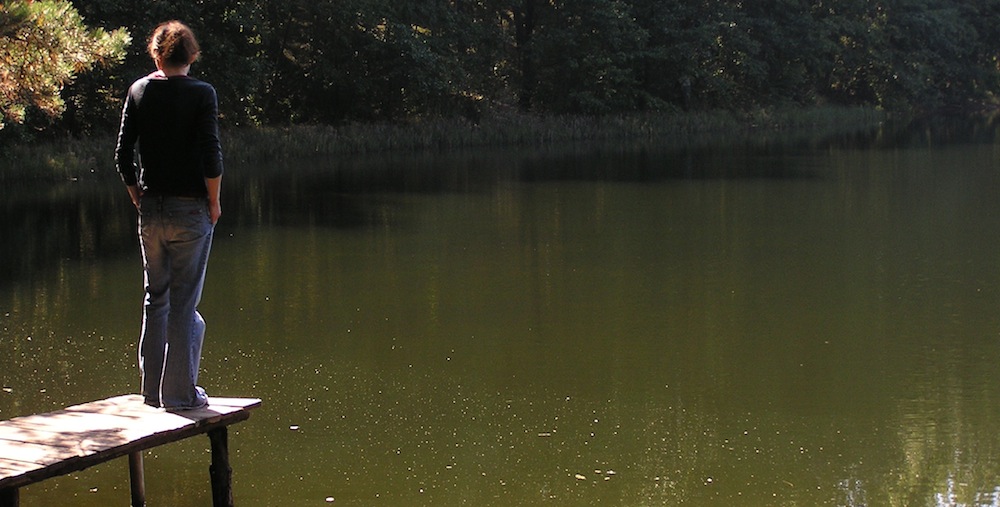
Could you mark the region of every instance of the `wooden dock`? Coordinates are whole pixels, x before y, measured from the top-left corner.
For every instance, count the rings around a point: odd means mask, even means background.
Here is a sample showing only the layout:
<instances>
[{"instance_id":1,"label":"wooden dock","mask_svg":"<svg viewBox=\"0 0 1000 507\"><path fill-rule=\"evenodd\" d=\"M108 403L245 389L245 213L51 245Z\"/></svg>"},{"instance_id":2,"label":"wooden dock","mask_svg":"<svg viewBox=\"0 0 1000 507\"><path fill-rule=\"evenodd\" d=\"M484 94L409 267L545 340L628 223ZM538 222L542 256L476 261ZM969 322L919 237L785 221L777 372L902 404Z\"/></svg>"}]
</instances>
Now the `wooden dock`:
<instances>
[{"instance_id":1,"label":"wooden dock","mask_svg":"<svg viewBox=\"0 0 1000 507\"><path fill-rule=\"evenodd\" d=\"M15 418L0 422L0 507L17 507L19 503L19 488L50 478L75 472L120 457L129 456L132 507L145 506L145 495L142 451L200 434L209 434L212 453L210 471L214 507L232 507L231 471L228 460L228 426L249 419L249 410L260 406L262 400L249 398L210 398L208 407L196 410L171 412L146 406L141 395L124 395L65 408L58 411Z\"/></svg>"}]
</instances>

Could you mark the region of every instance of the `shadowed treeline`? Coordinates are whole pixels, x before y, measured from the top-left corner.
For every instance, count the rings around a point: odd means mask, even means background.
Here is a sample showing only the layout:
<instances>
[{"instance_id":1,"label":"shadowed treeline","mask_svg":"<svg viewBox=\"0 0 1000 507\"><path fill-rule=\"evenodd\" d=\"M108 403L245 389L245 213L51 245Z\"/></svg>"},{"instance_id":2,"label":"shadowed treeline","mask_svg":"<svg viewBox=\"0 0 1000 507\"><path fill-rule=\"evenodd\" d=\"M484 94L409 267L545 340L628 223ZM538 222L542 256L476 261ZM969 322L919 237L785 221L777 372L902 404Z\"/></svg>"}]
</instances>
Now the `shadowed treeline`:
<instances>
[{"instance_id":1,"label":"shadowed treeline","mask_svg":"<svg viewBox=\"0 0 1000 507\"><path fill-rule=\"evenodd\" d=\"M476 122L491 115L525 112L545 114L593 114L722 109L746 111L762 108L828 105L866 106L897 110L977 107L993 101L998 90L997 46L1000 35L1000 1L913 0L824 2L813 0L666 2L659 0L544 1L540 0L432 1L361 0L331 1L206 0L199 2L149 2L140 9L126 0L72 1L89 26L127 29L133 40L122 65L100 68L78 77L64 92L68 109L54 130L77 133L113 129L127 84L152 69L143 42L155 23L176 17L190 24L201 37L203 55L193 72L218 87L224 122L229 125L341 124L345 122L394 122L460 116Z\"/></svg>"}]
</instances>

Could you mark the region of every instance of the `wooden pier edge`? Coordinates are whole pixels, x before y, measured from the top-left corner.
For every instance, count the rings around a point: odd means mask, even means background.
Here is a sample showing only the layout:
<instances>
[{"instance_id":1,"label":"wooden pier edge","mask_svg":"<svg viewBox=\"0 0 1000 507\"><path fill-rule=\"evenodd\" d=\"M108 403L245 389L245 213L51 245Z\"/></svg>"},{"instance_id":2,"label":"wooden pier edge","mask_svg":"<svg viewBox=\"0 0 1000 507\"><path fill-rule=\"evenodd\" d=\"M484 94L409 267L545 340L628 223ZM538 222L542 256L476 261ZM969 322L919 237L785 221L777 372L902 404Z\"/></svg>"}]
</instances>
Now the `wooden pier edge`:
<instances>
[{"instance_id":1,"label":"wooden pier edge","mask_svg":"<svg viewBox=\"0 0 1000 507\"><path fill-rule=\"evenodd\" d=\"M75 472L128 455L131 503L133 507L143 507L145 503L145 481L142 456L143 451L200 434L207 434L211 442L212 461L209 467L214 507L233 507L232 474L228 453L228 426L247 420L251 409L261 406L261 400L253 398L210 398L209 407L190 411L168 412L143 405L141 395L124 395L66 408L59 411L16 418L0 422L0 507L19 507L19 488L51 478Z\"/></svg>"}]
</instances>

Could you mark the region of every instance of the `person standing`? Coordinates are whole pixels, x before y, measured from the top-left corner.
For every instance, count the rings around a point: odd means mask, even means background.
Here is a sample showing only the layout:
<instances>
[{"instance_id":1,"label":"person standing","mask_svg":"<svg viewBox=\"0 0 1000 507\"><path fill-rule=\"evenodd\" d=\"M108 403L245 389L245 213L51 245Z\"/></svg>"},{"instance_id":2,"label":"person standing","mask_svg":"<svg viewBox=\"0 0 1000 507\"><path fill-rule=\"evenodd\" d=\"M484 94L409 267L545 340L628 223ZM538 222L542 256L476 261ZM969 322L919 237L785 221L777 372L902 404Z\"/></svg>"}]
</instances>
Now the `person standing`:
<instances>
[{"instance_id":1,"label":"person standing","mask_svg":"<svg viewBox=\"0 0 1000 507\"><path fill-rule=\"evenodd\" d=\"M218 131L218 108L216 91L211 85L188 76L191 66L199 57L200 49L192 29L178 21L168 21L156 27L149 40L148 51L158 70L132 84L125 99L115 155L116 167L138 213L138 225L144 272L144 306L138 354L142 394L146 404L171 410L197 409L208 405L207 393L197 383L206 323L197 309L202 293L215 224L221 215L220 192L223 170L222 151Z\"/></svg>"}]
</instances>

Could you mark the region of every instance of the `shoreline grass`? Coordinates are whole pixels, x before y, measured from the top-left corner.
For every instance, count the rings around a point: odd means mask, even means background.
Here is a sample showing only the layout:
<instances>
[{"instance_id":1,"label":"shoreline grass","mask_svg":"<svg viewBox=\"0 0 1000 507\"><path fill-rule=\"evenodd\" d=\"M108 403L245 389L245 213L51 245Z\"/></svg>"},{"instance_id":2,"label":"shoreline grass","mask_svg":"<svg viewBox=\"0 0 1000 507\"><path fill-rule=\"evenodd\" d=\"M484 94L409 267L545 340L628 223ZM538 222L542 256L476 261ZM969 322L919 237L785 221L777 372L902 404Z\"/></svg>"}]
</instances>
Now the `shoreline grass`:
<instances>
[{"instance_id":1,"label":"shoreline grass","mask_svg":"<svg viewBox=\"0 0 1000 507\"><path fill-rule=\"evenodd\" d=\"M668 113L648 113L603 117L512 114L492 116L475 123L462 118L418 121L400 124L350 124L338 126L308 126L245 128L227 129L222 134L227 163L267 162L313 156L365 156L389 153L445 152L467 149L513 147L530 149L576 142L599 143L640 143L667 140L680 146L696 137L724 143L763 132L802 132L807 134L849 132L875 127L887 119L886 113L870 108L817 107L813 108L763 109L745 113L718 111ZM110 135L74 138L8 147L0 165L0 181L23 180L74 180L113 174L114 137Z\"/></svg>"},{"instance_id":2,"label":"shoreline grass","mask_svg":"<svg viewBox=\"0 0 1000 507\"><path fill-rule=\"evenodd\" d=\"M572 142L642 142L670 138L682 142L691 136L716 137L721 141L755 132L798 130L851 131L875 126L887 119L886 113L869 108L815 108L811 109L761 110L741 115L722 111L671 114L649 113L604 117L511 115L486 118L477 123L462 119L431 120L401 124L352 124L340 126L298 126L282 128L238 129L227 133L227 146L240 146L241 152L234 155L245 160L271 160L316 155L356 156L397 152L439 152L492 147L536 148ZM233 150L227 150L227 159L233 155Z\"/></svg>"}]
</instances>

